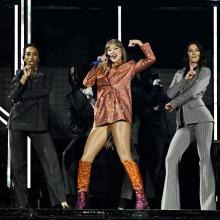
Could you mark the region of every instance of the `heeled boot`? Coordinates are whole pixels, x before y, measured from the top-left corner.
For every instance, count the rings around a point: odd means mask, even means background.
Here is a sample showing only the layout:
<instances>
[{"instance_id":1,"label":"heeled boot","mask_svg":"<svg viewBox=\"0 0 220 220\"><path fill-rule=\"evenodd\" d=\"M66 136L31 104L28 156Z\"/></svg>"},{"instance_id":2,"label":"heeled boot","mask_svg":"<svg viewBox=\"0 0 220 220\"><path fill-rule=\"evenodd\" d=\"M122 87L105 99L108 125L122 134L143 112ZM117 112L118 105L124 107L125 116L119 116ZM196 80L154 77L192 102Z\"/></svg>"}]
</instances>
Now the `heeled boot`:
<instances>
[{"instance_id":1,"label":"heeled boot","mask_svg":"<svg viewBox=\"0 0 220 220\"><path fill-rule=\"evenodd\" d=\"M131 182L131 183L136 195L136 202L135 209L147 209L148 205L148 203L145 196L143 184L140 172L138 167L136 163L132 160L126 160L122 162L122 163L128 175Z\"/></svg>"},{"instance_id":2,"label":"heeled boot","mask_svg":"<svg viewBox=\"0 0 220 220\"><path fill-rule=\"evenodd\" d=\"M78 176L78 184L77 182L78 194L77 201L75 209L84 209L86 205L85 196L87 192L89 184L91 172L91 165L93 165L89 162L84 162L81 160L79 161Z\"/></svg>"}]
</instances>

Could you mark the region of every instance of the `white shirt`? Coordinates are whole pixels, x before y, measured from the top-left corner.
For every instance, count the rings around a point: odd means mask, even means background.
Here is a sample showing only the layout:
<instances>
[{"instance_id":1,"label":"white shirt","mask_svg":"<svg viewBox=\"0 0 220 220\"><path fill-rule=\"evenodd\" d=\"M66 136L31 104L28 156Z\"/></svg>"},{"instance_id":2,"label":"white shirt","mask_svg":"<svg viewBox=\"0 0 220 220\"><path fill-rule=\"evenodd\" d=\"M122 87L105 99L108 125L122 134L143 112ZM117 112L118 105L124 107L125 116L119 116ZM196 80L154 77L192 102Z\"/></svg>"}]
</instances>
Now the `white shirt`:
<instances>
[{"instance_id":1,"label":"white shirt","mask_svg":"<svg viewBox=\"0 0 220 220\"><path fill-rule=\"evenodd\" d=\"M94 97L92 87L89 87L85 88L80 88L80 89L86 96L92 107L95 108L95 102L96 104Z\"/></svg>"}]
</instances>

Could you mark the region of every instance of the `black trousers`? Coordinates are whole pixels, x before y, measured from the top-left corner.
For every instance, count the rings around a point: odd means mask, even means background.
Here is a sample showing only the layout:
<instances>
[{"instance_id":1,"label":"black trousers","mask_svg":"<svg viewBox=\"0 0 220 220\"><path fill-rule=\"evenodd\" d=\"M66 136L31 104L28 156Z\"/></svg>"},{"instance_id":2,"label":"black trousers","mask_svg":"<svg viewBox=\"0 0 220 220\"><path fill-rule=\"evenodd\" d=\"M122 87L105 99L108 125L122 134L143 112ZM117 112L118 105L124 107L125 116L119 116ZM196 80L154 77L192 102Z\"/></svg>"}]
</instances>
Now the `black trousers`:
<instances>
[{"instance_id":1,"label":"black trousers","mask_svg":"<svg viewBox=\"0 0 220 220\"><path fill-rule=\"evenodd\" d=\"M141 171L145 184L145 194L147 199L153 199L154 201L154 205L153 203L152 208L160 208L161 204L162 195L165 178L165 159L169 144L169 142L168 138L161 138L160 136L154 135L148 136L148 138L145 134L145 137L140 138L140 135L139 138L139 142L137 150L140 156L140 165Z\"/></svg>"},{"instance_id":2,"label":"black trousers","mask_svg":"<svg viewBox=\"0 0 220 220\"><path fill-rule=\"evenodd\" d=\"M66 194L75 195L73 196L77 195L77 181L78 165L79 161L82 156L85 144L88 137L88 135L80 135L80 134L75 136L75 137L70 143L66 149L63 153L62 162L62 168L64 179L66 190ZM125 198L131 200L132 198L133 193L133 189L129 178L126 172L125 173L123 178L123 182L121 192L121 198ZM133 160L139 165L140 159L134 146L132 142L131 143L131 155ZM115 146L114 141L112 141L113 147L114 145L114 150L116 150Z\"/></svg>"},{"instance_id":3,"label":"black trousers","mask_svg":"<svg viewBox=\"0 0 220 220\"><path fill-rule=\"evenodd\" d=\"M10 130L11 161L12 167L12 175L14 186L15 195L18 207L27 207L29 204L29 199L27 187L27 136L29 136L36 150L43 168L47 185L52 206L54 206L62 202L66 201L66 196L64 184L60 168L58 159L51 136L49 132L36 132L22 131Z\"/></svg>"}]
</instances>

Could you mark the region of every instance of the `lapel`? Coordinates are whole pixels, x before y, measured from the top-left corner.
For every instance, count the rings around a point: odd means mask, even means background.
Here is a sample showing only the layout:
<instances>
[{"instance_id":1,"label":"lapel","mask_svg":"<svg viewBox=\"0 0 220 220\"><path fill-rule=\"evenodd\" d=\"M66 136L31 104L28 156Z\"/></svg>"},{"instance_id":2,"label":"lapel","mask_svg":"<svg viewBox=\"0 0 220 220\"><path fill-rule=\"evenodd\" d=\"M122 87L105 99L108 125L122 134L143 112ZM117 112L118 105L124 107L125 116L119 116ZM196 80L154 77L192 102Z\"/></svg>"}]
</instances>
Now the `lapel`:
<instances>
[{"instance_id":1,"label":"lapel","mask_svg":"<svg viewBox=\"0 0 220 220\"><path fill-rule=\"evenodd\" d=\"M42 67L40 66L38 66L38 68L36 72L33 77L33 80L38 78L43 74Z\"/></svg>"},{"instance_id":2,"label":"lapel","mask_svg":"<svg viewBox=\"0 0 220 220\"><path fill-rule=\"evenodd\" d=\"M182 93L184 93L186 90L188 88L195 82L198 77L199 71L200 73L201 68L198 68L195 70L197 73L192 79L188 80L188 82L187 86L182 89L181 92ZM183 76L185 69L184 67L182 74Z\"/></svg>"},{"instance_id":3,"label":"lapel","mask_svg":"<svg viewBox=\"0 0 220 220\"><path fill-rule=\"evenodd\" d=\"M42 77L44 73L43 69L40 65L37 70L32 79L33 80L29 79L29 80L32 86L32 88L36 88L36 86L41 84L42 82Z\"/></svg>"},{"instance_id":4,"label":"lapel","mask_svg":"<svg viewBox=\"0 0 220 220\"><path fill-rule=\"evenodd\" d=\"M189 80L187 85L183 90L182 92L185 92L187 88L188 88L195 82L198 77L199 71L200 73L201 68L198 68L195 70L197 73L193 78Z\"/></svg>"},{"instance_id":5,"label":"lapel","mask_svg":"<svg viewBox=\"0 0 220 220\"><path fill-rule=\"evenodd\" d=\"M188 85L187 87L191 86L196 80L198 77L199 71L200 73L201 68L198 68L195 70L197 73L193 78L189 80Z\"/></svg>"},{"instance_id":6,"label":"lapel","mask_svg":"<svg viewBox=\"0 0 220 220\"><path fill-rule=\"evenodd\" d=\"M112 68L106 77L107 77L108 82L110 83L111 78L115 76L116 72L116 69L114 68Z\"/></svg>"}]
</instances>

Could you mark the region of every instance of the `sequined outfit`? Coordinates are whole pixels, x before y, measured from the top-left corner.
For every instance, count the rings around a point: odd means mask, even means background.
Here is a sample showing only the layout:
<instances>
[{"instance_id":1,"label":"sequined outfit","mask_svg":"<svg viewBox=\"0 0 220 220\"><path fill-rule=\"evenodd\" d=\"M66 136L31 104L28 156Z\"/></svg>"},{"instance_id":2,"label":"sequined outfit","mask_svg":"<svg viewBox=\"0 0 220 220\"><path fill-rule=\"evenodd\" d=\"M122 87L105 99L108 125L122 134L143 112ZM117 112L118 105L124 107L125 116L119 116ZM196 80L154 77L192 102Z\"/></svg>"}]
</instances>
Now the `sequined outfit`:
<instances>
[{"instance_id":1,"label":"sequined outfit","mask_svg":"<svg viewBox=\"0 0 220 220\"><path fill-rule=\"evenodd\" d=\"M130 87L131 81L135 74L147 68L153 64L156 60L156 59L148 42L140 46L146 57L146 59L143 59L138 62L137 63L133 60L121 65L117 68L111 68L111 70L106 70L103 74L99 74L102 68L94 66L87 75L83 82L84 86L90 87L97 83L98 89L97 100L94 113L94 122L93 127L97 127L106 124L110 124L115 122L119 120L124 120L131 124L132 124L132 118L131 91Z\"/></svg>"},{"instance_id":2,"label":"sequined outfit","mask_svg":"<svg viewBox=\"0 0 220 220\"><path fill-rule=\"evenodd\" d=\"M75 209L84 209L86 205L85 195L86 195L89 185L90 178L91 172L91 163L89 162L84 162L81 160L79 161L78 176L78 194L77 203Z\"/></svg>"},{"instance_id":3,"label":"sequined outfit","mask_svg":"<svg viewBox=\"0 0 220 220\"><path fill-rule=\"evenodd\" d=\"M130 160L126 160L122 162L122 163L128 175L131 182L131 183L136 195L136 202L135 209L146 209L148 205L148 203L145 197L145 196L142 179L141 176L139 169L137 165L134 161Z\"/></svg>"}]
</instances>

